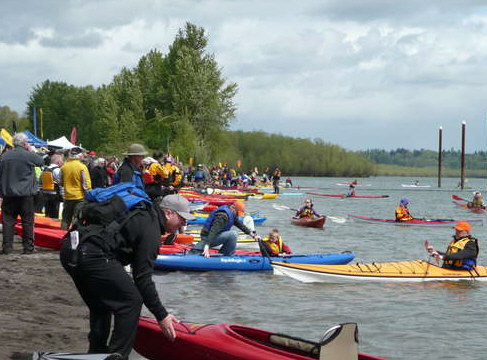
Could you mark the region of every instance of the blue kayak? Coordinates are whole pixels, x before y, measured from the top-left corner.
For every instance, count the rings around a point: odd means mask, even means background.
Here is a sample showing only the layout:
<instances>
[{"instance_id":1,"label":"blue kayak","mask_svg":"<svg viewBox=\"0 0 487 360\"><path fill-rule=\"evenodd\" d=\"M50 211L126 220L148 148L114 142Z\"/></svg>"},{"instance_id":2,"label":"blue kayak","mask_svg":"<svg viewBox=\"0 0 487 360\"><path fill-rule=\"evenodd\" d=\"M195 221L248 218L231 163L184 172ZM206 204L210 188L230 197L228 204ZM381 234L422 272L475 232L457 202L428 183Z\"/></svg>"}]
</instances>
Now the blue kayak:
<instances>
[{"instance_id":1,"label":"blue kayak","mask_svg":"<svg viewBox=\"0 0 487 360\"><path fill-rule=\"evenodd\" d=\"M343 252L341 253L329 253L302 255L288 255L268 258L261 255L245 255L223 256L219 254L212 254L210 258L206 258L202 255L189 255L181 254L159 255L155 262L155 269L164 270L208 271L213 270L230 270L253 271L273 270L269 260L290 263L313 264L334 265L347 264L354 258L354 254L350 252Z\"/></svg>"},{"instance_id":2,"label":"blue kayak","mask_svg":"<svg viewBox=\"0 0 487 360\"><path fill-rule=\"evenodd\" d=\"M194 220L188 220L187 223L189 225L203 225L206 221L208 217L204 217L196 216L196 219ZM260 216L256 216L252 215L253 220L255 225L262 225L265 221L268 218ZM240 221L243 221L243 217L240 217Z\"/></svg>"}]
</instances>

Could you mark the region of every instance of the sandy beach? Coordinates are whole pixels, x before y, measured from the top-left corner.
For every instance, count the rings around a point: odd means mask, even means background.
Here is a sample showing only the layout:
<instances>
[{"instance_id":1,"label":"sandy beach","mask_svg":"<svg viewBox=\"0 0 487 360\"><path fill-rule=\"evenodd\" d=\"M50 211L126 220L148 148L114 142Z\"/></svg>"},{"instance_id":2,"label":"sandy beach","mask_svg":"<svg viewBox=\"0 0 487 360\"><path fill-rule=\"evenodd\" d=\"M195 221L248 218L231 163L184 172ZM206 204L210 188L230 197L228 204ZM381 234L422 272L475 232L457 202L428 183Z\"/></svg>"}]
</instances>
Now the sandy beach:
<instances>
[{"instance_id":1,"label":"sandy beach","mask_svg":"<svg viewBox=\"0 0 487 360\"><path fill-rule=\"evenodd\" d=\"M88 311L71 280L60 264L58 252L36 248L36 253L29 255L21 255L21 241L17 237L14 244L14 253L9 255L0 255L0 352L0 359L31 359L33 352L37 350L59 352L83 352L87 349Z\"/></svg>"}]
</instances>

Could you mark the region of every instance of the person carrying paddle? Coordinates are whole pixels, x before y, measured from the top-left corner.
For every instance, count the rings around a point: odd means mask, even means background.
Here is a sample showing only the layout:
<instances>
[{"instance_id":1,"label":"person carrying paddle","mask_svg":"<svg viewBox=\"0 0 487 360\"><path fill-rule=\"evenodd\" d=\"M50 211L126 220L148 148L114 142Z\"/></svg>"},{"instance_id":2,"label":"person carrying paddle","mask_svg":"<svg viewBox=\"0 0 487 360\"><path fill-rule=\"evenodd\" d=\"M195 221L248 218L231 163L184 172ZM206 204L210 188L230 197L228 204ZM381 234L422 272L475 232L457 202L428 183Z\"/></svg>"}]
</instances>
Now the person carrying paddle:
<instances>
[{"instance_id":1,"label":"person carrying paddle","mask_svg":"<svg viewBox=\"0 0 487 360\"><path fill-rule=\"evenodd\" d=\"M285 244L282 239L279 233L278 229L273 229L263 241L270 256L278 256L283 253L288 254L292 254L290 247Z\"/></svg>"},{"instance_id":2,"label":"person carrying paddle","mask_svg":"<svg viewBox=\"0 0 487 360\"><path fill-rule=\"evenodd\" d=\"M321 217L321 215L314 210L313 207L313 203L311 199L306 199L305 201L305 205L299 209L297 211L294 217L295 218L299 218L308 217L312 218L317 217Z\"/></svg>"},{"instance_id":3,"label":"person carrying paddle","mask_svg":"<svg viewBox=\"0 0 487 360\"><path fill-rule=\"evenodd\" d=\"M464 221L460 221L453 227L455 230L455 234L452 241L448 245L446 252L440 252L434 249L434 247L427 245L427 249L428 253L435 257L435 258L438 263L441 258L443 261L442 267L445 268L459 270L470 270L475 266L479 251L478 240L471 236L471 223Z\"/></svg>"},{"instance_id":4,"label":"person carrying paddle","mask_svg":"<svg viewBox=\"0 0 487 360\"><path fill-rule=\"evenodd\" d=\"M203 251L203 255L208 258L210 255L208 248L223 245L218 252L226 256L233 256L235 252L238 236L238 232L230 229L235 226L248 235L249 235L259 242L260 238L255 231L252 231L239 220L239 216L245 216L245 205L241 202L237 201L230 205L221 206L211 212L201 231L201 240L194 248L194 250Z\"/></svg>"},{"instance_id":5,"label":"person carrying paddle","mask_svg":"<svg viewBox=\"0 0 487 360\"><path fill-rule=\"evenodd\" d=\"M410 201L406 198L402 198L400 201L399 205L396 207L395 212L395 218L397 222L405 221L409 221L413 219L409 211L408 205Z\"/></svg>"}]
</instances>

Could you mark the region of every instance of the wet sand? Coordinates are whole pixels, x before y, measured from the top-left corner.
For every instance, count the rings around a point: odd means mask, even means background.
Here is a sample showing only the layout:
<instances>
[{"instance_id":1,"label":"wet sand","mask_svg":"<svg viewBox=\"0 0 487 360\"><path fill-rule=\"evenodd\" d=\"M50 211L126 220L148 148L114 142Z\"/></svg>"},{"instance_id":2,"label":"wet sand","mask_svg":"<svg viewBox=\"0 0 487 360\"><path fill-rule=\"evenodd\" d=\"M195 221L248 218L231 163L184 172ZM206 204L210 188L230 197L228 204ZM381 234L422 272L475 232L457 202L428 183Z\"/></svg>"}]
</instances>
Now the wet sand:
<instances>
[{"instance_id":1,"label":"wet sand","mask_svg":"<svg viewBox=\"0 0 487 360\"><path fill-rule=\"evenodd\" d=\"M0 359L31 360L33 351L70 352L85 352L88 346L87 337L88 329L88 310L78 293L71 279L61 266L59 259L59 252L37 248L34 254L22 255L21 239L16 238L14 245L14 254L0 256ZM142 359L133 350L131 359Z\"/></svg>"}]
</instances>

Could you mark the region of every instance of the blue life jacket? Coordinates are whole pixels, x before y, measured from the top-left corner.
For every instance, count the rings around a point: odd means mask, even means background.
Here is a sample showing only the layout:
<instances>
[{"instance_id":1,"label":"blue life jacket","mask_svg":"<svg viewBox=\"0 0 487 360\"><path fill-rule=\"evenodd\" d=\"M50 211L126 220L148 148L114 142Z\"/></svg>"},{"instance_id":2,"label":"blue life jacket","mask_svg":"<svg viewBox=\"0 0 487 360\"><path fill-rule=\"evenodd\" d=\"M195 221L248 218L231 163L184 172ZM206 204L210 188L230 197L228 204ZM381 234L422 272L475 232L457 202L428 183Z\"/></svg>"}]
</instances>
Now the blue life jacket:
<instances>
[{"instance_id":1,"label":"blue life jacket","mask_svg":"<svg viewBox=\"0 0 487 360\"><path fill-rule=\"evenodd\" d=\"M134 184L134 185L140 189L144 190L145 186L144 185L142 174L141 172L137 170L133 170L132 179L130 183ZM121 183L120 174L121 173L117 172L114 177L113 184L114 185Z\"/></svg>"},{"instance_id":2,"label":"blue life jacket","mask_svg":"<svg viewBox=\"0 0 487 360\"><path fill-rule=\"evenodd\" d=\"M199 180L204 179L205 175L204 177L204 171L200 170L197 170L194 175L195 180Z\"/></svg>"},{"instance_id":3,"label":"blue life jacket","mask_svg":"<svg viewBox=\"0 0 487 360\"><path fill-rule=\"evenodd\" d=\"M233 211L226 205L222 206L221 206L213 211L211 213L206 221L204 225L205 228L209 230L215 218L217 212L224 212L228 215L228 220L223 230L223 231L227 231L231 229L231 228L234 224L235 220L235 217Z\"/></svg>"}]
</instances>

